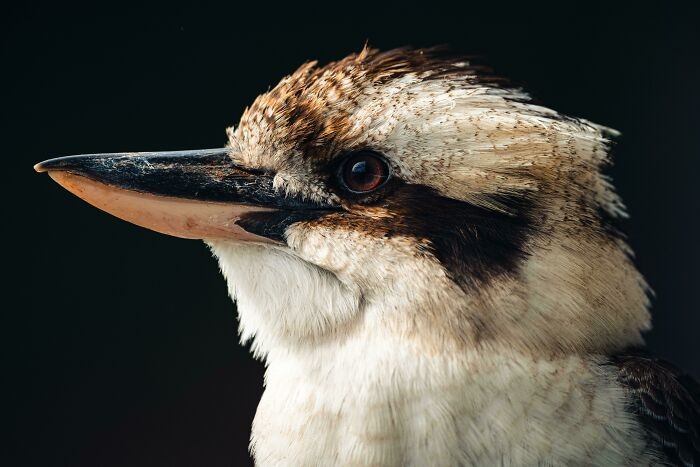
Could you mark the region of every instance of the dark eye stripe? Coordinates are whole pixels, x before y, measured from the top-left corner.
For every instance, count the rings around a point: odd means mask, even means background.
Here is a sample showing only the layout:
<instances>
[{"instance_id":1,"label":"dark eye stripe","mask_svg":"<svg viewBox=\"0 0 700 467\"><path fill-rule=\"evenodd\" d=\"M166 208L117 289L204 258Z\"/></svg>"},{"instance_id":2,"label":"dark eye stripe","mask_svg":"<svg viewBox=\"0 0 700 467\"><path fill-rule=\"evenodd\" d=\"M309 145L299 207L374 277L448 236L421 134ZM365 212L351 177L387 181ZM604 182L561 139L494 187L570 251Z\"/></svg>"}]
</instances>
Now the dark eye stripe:
<instances>
[{"instance_id":1,"label":"dark eye stripe","mask_svg":"<svg viewBox=\"0 0 700 467\"><path fill-rule=\"evenodd\" d=\"M351 211L338 211L311 221L313 226L322 225L330 229L342 229L361 233L369 237L379 238L404 237L415 239L418 250L430 254L439 261L453 281L466 291L477 289L495 278L515 274L525 258L529 255L528 239L538 231L533 218L534 203L526 197L491 196L493 204L503 206L505 211L493 210L442 196L430 187L414 184L407 184L394 177L391 194L382 198L381 207L389 215L378 217L364 214L361 208Z\"/></svg>"}]
</instances>

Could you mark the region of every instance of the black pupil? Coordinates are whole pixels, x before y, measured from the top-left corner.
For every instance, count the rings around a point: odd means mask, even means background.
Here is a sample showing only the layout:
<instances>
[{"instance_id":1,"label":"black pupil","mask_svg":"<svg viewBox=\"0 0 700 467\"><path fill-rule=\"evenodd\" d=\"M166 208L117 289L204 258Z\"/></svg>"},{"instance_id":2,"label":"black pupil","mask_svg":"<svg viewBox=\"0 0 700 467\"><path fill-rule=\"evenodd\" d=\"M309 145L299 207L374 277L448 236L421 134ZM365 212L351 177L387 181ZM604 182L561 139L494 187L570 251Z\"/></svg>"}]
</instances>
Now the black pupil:
<instances>
[{"instance_id":1,"label":"black pupil","mask_svg":"<svg viewBox=\"0 0 700 467\"><path fill-rule=\"evenodd\" d=\"M352 167L351 171L355 182L361 184L365 184L372 183L376 175L369 170L367 161L360 161L355 163Z\"/></svg>"},{"instance_id":2,"label":"black pupil","mask_svg":"<svg viewBox=\"0 0 700 467\"><path fill-rule=\"evenodd\" d=\"M368 192L380 186L388 177L388 169L385 163L379 157L366 153L364 154L356 154L347 161L343 172L343 182L349 189L358 192Z\"/></svg>"}]
</instances>

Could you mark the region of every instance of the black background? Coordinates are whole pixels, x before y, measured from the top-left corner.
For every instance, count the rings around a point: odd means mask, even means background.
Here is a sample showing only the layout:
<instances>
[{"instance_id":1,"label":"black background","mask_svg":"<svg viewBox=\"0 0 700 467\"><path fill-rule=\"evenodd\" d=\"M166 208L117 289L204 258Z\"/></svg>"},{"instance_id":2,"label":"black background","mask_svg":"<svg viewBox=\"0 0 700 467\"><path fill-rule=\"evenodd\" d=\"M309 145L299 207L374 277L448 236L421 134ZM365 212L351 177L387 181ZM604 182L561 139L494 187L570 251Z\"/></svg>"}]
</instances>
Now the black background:
<instances>
[{"instance_id":1,"label":"black background","mask_svg":"<svg viewBox=\"0 0 700 467\"><path fill-rule=\"evenodd\" d=\"M629 232L639 266L655 290L653 331L647 336L650 348L698 376L700 372L698 286L699 149L698 136L700 61L698 9L675 3L520 2L516 4L463 1L455 5L427 2L317 4L257 2L206 7L172 2L158 6L34 4L2 11L2 85L3 265L3 378L7 449L12 465L189 465L241 465L249 462L246 450L250 424L262 387L262 369L237 342L235 313L214 260L200 242L170 238L118 221L68 194L44 175L33 174L32 164L50 157L77 153L217 147L225 143L224 127L234 124L248 103L307 59L333 60L360 49L365 41L382 48L450 44L456 52L481 55L500 74L522 83L549 107L622 130L612 175L632 214Z\"/></svg>"}]
</instances>

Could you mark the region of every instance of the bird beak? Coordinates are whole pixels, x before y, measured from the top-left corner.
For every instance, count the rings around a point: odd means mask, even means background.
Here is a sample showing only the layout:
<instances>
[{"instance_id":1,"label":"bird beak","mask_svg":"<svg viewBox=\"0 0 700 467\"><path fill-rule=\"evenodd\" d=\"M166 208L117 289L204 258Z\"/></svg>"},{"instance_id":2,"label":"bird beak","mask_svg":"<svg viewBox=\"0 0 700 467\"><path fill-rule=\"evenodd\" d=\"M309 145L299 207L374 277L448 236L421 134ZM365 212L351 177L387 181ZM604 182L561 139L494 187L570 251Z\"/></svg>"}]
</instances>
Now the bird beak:
<instances>
[{"instance_id":1,"label":"bird beak","mask_svg":"<svg viewBox=\"0 0 700 467\"><path fill-rule=\"evenodd\" d=\"M188 151L99 154L69 156L47 160L34 166L36 172L47 172L58 183L72 193L91 204L121 219L166 234L187 239L232 239L265 242L277 241L244 230L237 222L246 216L278 211L311 208L316 207L277 194L273 187L273 176L245 169L234 164L226 148Z\"/></svg>"}]
</instances>

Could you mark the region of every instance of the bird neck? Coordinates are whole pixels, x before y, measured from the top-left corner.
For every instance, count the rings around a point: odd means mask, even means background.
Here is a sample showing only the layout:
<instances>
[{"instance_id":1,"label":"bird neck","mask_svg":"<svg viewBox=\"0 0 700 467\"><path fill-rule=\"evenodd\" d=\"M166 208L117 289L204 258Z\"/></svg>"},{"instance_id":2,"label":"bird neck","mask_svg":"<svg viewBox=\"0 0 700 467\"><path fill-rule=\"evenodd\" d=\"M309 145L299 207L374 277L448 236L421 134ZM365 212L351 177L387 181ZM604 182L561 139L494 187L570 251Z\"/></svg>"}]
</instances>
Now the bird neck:
<instances>
[{"instance_id":1,"label":"bird neck","mask_svg":"<svg viewBox=\"0 0 700 467\"><path fill-rule=\"evenodd\" d=\"M556 464L565 464L572 459L553 456L551 446L568 446L567 435L594 452L598 448L608 456L619 455L620 439L615 439L610 448L595 443L623 436L628 420L621 419L605 424L599 423L604 415L623 412L623 397L611 383L613 377L601 376L600 358L568 356L546 358L516 353L502 349L466 349L460 353L431 351L411 340L389 338L371 333L364 333L341 344L329 344L314 351L273 352L268 361L265 392L260 402L253 426L251 447L258 462L267 464L312 465L324 464L345 465L495 465L505 458L515 464L533 465L547 459ZM602 457L607 460L622 464L622 458Z\"/></svg>"},{"instance_id":2,"label":"bird neck","mask_svg":"<svg viewBox=\"0 0 700 467\"><path fill-rule=\"evenodd\" d=\"M571 437L578 436L585 452L606 455L591 464L625 464L619 449L624 443L610 433L627 433L624 416L601 423L609 414L624 414L624 402L596 354L605 354L607 342L623 343L635 338L635 326L618 326L602 340L594 340L597 325L610 324L609 307L594 308L589 295L571 293L566 271L578 271L565 256L570 250L543 249L517 274L486 284L479 295L466 293L433 262L420 262L413 258L400 261L401 268L387 269L387 280L374 281L358 295L352 281L338 272L332 274L286 252L260 247L210 242L238 307L243 340L253 339L253 351L266 362L265 389L253 425L251 445L257 463L269 465L322 465L355 464L423 465L570 464L580 459L551 454L552 446L569 446ZM552 254L564 268L552 268ZM610 440L611 447L595 444ZM607 318L599 323L602 312Z\"/></svg>"}]
</instances>

